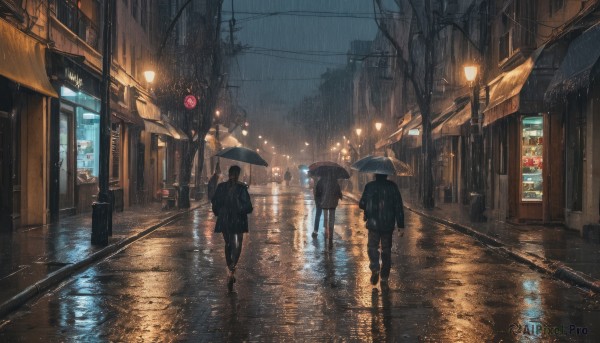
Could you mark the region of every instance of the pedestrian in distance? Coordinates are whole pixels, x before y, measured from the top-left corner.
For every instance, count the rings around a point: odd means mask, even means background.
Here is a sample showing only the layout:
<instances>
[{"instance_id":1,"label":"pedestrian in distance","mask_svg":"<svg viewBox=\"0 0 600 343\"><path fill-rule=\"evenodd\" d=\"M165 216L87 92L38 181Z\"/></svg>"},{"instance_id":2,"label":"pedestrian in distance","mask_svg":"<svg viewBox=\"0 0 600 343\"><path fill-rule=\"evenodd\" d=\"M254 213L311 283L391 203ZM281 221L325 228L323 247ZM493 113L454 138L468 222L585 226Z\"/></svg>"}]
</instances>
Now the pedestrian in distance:
<instances>
[{"instance_id":1,"label":"pedestrian in distance","mask_svg":"<svg viewBox=\"0 0 600 343\"><path fill-rule=\"evenodd\" d=\"M289 186L290 182L292 178L291 172L289 171L289 167L284 174L284 179L286 183L286 186Z\"/></svg>"},{"instance_id":2,"label":"pedestrian in distance","mask_svg":"<svg viewBox=\"0 0 600 343\"><path fill-rule=\"evenodd\" d=\"M367 242L368 255L370 262L369 266L372 273L370 280L372 285L377 285L380 275L382 284L387 285L391 267L391 252L393 231L395 226L404 230L404 215L402 199L399 189L395 183L387 179L387 175L379 174L375 174L375 180L366 184L358 206L364 211L364 217L368 231L368 244ZM380 256L381 258L381 268L380 265Z\"/></svg>"},{"instance_id":3,"label":"pedestrian in distance","mask_svg":"<svg viewBox=\"0 0 600 343\"><path fill-rule=\"evenodd\" d=\"M333 237L335 217L335 211L339 201L342 197L342 193L336 177L332 172L321 177L317 183L315 193L315 201L324 211L324 218L325 234L331 247L333 243ZM318 230L318 225L313 233L314 236Z\"/></svg>"},{"instance_id":4,"label":"pedestrian in distance","mask_svg":"<svg viewBox=\"0 0 600 343\"><path fill-rule=\"evenodd\" d=\"M320 203L317 199L317 177L313 176L311 179L313 186L313 198L315 202L315 210L316 210L314 223L314 227L312 235L312 237L317 237L318 233L319 225L321 217L323 211L321 207Z\"/></svg>"},{"instance_id":5,"label":"pedestrian in distance","mask_svg":"<svg viewBox=\"0 0 600 343\"><path fill-rule=\"evenodd\" d=\"M225 244L225 254L228 271L227 285L229 292L233 292L233 285L236 281L235 276L235 270L242 250L243 234L248 232L248 220L247 216L253 209L247 186L239 181L241 167L234 165L229 168L229 180L218 185L212 200L212 211L217 217L215 232L222 233Z\"/></svg>"}]
</instances>

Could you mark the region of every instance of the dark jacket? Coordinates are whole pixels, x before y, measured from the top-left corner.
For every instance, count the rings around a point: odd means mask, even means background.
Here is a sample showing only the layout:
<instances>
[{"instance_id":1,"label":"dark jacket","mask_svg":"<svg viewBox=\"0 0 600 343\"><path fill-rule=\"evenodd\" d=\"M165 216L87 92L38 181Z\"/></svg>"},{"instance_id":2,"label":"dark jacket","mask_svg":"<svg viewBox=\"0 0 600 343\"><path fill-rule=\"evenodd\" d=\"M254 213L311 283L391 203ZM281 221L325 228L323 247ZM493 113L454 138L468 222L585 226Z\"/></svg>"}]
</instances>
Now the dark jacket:
<instances>
[{"instance_id":1,"label":"dark jacket","mask_svg":"<svg viewBox=\"0 0 600 343\"><path fill-rule=\"evenodd\" d=\"M401 195L397 186L393 181L386 180L377 180L367 183L359 203L359 207L364 210L366 225L368 230L380 231L384 232L389 231L393 231L395 224L400 228L404 228L404 218L403 205Z\"/></svg>"},{"instance_id":2,"label":"dark jacket","mask_svg":"<svg viewBox=\"0 0 600 343\"><path fill-rule=\"evenodd\" d=\"M328 177L322 177L317 183L314 194L315 194L315 200L318 207L325 209L332 209L337 207L339 199L342 199L342 194L341 189L337 181L337 179Z\"/></svg>"},{"instance_id":3,"label":"dark jacket","mask_svg":"<svg viewBox=\"0 0 600 343\"><path fill-rule=\"evenodd\" d=\"M253 209L249 194L246 185L241 183L232 183L228 181L219 184L211 201L213 213L218 217L214 232L221 232L226 231L232 233L243 233L248 232L248 223L247 214L251 213Z\"/></svg>"}]
</instances>

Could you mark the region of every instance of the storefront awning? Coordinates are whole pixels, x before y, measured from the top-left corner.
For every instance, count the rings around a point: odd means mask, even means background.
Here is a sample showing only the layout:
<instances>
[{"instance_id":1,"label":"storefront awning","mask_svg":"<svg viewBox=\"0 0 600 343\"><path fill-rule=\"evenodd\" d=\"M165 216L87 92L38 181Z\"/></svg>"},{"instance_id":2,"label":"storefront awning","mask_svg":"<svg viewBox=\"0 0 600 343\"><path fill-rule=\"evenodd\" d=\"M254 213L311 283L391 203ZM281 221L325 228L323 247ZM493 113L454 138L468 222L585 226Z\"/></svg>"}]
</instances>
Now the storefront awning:
<instances>
[{"instance_id":1,"label":"storefront awning","mask_svg":"<svg viewBox=\"0 0 600 343\"><path fill-rule=\"evenodd\" d=\"M14 27L0 18L0 75L1 75L25 87L47 96L58 97L58 95L50 83L46 72L45 55L45 48L39 43L24 33Z\"/></svg>"},{"instance_id":2,"label":"storefront awning","mask_svg":"<svg viewBox=\"0 0 600 343\"><path fill-rule=\"evenodd\" d=\"M486 126L504 117L516 112L527 113L538 113L544 111L546 107L543 101L543 96L553 76L556 69L554 65L555 46L547 50L544 45L533 52L522 64L511 70L503 73L490 83L489 102L484 112L484 120L483 125Z\"/></svg>"},{"instance_id":3,"label":"storefront awning","mask_svg":"<svg viewBox=\"0 0 600 343\"><path fill-rule=\"evenodd\" d=\"M160 109L155 105L149 101L140 99L136 99L136 108L138 115L144 119L150 120L157 121L161 120Z\"/></svg>"},{"instance_id":4,"label":"storefront awning","mask_svg":"<svg viewBox=\"0 0 600 343\"><path fill-rule=\"evenodd\" d=\"M377 150L378 149L382 149L381 148L395 143L399 141L401 141L400 140L402 136L403 128L400 128L400 129L396 131L387 137L383 138L377 142L375 146Z\"/></svg>"},{"instance_id":5,"label":"storefront awning","mask_svg":"<svg viewBox=\"0 0 600 343\"><path fill-rule=\"evenodd\" d=\"M113 118L117 118L124 121L124 122L142 127L145 125L143 119L138 116L138 115L131 111L120 103L116 101L111 101L110 108L111 106L111 113Z\"/></svg>"},{"instance_id":6,"label":"storefront awning","mask_svg":"<svg viewBox=\"0 0 600 343\"><path fill-rule=\"evenodd\" d=\"M149 120L144 119L145 132L146 131L152 133L170 136L172 136L171 132L164 126L159 122L155 121Z\"/></svg>"},{"instance_id":7,"label":"storefront awning","mask_svg":"<svg viewBox=\"0 0 600 343\"><path fill-rule=\"evenodd\" d=\"M169 131L171 136L175 139L180 140L189 140L188 136L181 130L173 125L166 121L163 121L164 127Z\"/></svg>"},{"instance_id":8,"label":"storefront awning","mask_svg":"<svg viewBox=\"0 0 600 343\"><path fill-rule=\"evenodd\" d=\"M545 97L546 101L550 103L554 103L560 98L564 98L566 95L588 87L598 73L598 61L600 58L600 24L597 24L584 32L570 43L566 56L558 69L555 73L546 92Z\"/></svg>"},{"instance_id":9,"label":"storefront awning","mask_svg":"<svg viewBox=\"0 0 600 343\"><path fill-rule=\"evenodd\" d=\"M464 104L462 108L460 108L452 115L432 130L432 139L436 140L447 136L461 136L461 127L470 120L471 116L471 105L469 101L468 103Z\"/></svg>"}]
</instances>

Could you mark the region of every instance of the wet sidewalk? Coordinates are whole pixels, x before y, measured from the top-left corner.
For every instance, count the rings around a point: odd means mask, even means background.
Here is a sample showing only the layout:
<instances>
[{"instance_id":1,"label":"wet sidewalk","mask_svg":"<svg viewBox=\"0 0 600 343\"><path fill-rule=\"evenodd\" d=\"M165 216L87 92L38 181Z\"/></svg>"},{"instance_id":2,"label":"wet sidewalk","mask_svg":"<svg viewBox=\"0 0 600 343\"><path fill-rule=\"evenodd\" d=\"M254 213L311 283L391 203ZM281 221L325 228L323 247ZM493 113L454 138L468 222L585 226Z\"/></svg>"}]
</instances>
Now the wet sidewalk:
<instances>
[{"instance_id":1,"label":"wet sidewalk","mask_svg":"<svg viewBox=\"0 0 600 343\"><path fill-rule=\"evenodd\" d=\"M426 210L414 199L404 196L404 204L406 208L417 213L451 226L458 230L470 235L492 247L498 248L512 257L557 277L591 289L597 291L600 287L600 245L583 239L578 232L559 227L553 227L537 225L517 225L488 218L488 222L480 223L470 223L468 206L455 203L436 203L436 207L431 210ZM351 197L359 199L360 195L352 194Z\"/></svg>"},{"instance_id":2,"label":"wet sidewalk","mask_svg":"<svg viewBox=\"0 0 600 343\"><path fill-rule=\"evenodd\" d=\"M42 287L46 288L50 287L84 266L95 262L104 256L110 254L128 244L139 236L146 234L164 222L173 219L188 210L161 210L161 203L152 203L147 205L132 207L122 212L114 212L113 217L113 235L109 239L109 246L94 246L90 244L92 220L91 212L61 219L59 223L36 227L19 229L13 232L0 234L0 317L24 302L42 291ZM191 204L191 210L206 203L205 199Z\"/></svg>"}]
</instances>

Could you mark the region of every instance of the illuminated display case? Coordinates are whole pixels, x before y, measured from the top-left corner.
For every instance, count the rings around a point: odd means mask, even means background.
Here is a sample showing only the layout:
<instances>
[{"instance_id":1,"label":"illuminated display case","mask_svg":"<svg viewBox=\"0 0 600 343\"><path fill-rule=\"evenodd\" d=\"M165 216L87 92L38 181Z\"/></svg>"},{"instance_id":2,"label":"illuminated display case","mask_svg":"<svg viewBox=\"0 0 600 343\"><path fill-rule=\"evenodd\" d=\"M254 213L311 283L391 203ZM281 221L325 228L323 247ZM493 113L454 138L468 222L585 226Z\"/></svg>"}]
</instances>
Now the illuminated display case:
<instances>
[{"instance_id":1,"label":"illuminated display case","mask_svg":"<svg viewBox=\"0 0 600 343\"><path fill-rule=\"evenodd\" d=\"M521 191L521 198L523 202L541 202L543 194L543 178L542 174L543 168L543 117L538 116L534 117L523 117L522 122L521 167L522 180Z\"/></svg>"}]
</instances>

